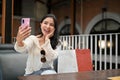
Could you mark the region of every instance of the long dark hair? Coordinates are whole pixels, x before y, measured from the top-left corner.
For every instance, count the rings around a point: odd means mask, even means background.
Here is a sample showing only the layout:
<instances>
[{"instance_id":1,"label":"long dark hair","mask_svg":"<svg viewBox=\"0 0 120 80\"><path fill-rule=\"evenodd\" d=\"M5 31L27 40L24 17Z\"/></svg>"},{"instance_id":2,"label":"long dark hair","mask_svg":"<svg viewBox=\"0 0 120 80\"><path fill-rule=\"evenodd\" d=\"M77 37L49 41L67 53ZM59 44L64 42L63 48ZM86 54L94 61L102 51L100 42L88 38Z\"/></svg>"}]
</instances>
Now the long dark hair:
<instances>
[{"instance_id":1,"label":"long dark hair","mask_svg":"<svg viewBox=\"0 0 120 80\"><path fill-rule=\"evenodd\" d=\"M53 49L56 49L57 44L59 43L59 37L58 33L57 29L58 31L57 26L58 28L57 24L57 20L54 14L48 14L44 16L40 21L41 24L45 18L46 20L47 17L51 17L53 19L54 23L54 29L55 27L54 35L50 38L50 42ZM43 35L43 34L41 30L41 26L40 29L40 33L42 37Z\"/></svg>"}]
</instances>

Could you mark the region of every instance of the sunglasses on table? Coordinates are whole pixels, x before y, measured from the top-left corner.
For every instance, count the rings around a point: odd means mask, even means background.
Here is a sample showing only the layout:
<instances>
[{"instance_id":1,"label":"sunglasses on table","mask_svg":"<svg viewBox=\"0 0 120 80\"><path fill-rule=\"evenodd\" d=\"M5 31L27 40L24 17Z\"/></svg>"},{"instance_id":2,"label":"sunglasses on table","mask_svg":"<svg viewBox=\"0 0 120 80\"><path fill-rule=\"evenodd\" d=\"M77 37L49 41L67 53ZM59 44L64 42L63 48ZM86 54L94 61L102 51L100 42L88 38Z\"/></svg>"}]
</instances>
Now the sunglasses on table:
<instances>
[{"instance_id":1,"label":"sunglasses on table","mask_svg":"<svg viewBox=\"0 0 120 80\"><path fill-rule=\"evenodd\" d=\"M42 56L41 58L41 62L45 63L46 61L45 53L46 55L45 50L41 50L40 52Z\"/></svg>"}]
</instances>

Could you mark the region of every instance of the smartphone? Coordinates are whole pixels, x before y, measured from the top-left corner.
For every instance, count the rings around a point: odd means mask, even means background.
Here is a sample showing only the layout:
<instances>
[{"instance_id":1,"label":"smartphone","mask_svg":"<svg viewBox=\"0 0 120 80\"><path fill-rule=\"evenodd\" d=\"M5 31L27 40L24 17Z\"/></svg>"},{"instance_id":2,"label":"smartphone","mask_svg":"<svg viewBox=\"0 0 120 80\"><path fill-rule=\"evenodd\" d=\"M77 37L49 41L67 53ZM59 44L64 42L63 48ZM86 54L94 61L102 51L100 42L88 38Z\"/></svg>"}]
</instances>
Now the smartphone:
<instances>
[{"instance_id":1,"label":"smartphone","mask_svg":"<svg viewBox=\"0 0 120 80\"><path fill-rule=\"evenodd\" d=\"M22 18L21 20L21 24L24 28L26 25L30 26L30 18Z\"/></svg>"}]
</instances>

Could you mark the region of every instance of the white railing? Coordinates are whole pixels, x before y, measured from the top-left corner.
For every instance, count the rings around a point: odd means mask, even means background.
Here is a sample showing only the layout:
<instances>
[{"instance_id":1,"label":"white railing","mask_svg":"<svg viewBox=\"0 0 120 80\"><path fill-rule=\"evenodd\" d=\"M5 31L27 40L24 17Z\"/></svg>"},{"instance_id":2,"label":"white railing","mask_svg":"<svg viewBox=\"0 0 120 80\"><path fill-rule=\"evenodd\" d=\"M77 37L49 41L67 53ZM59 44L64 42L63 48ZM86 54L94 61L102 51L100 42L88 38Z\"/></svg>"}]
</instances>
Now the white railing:
<instances>
[{"instance_id":1,"label":"white railing","mask_svg":"<svg viewBox=\"0 0 120 80\"><path fill-rule=\"evenodd\" d=\"M14 44L16 41L16 37L12 37L12 42L10 43ZM0 36L0 44L4 44L2 42L2 38L4 37Z\"/></svg>"},{"instance_id":2,"label":"white railing","mask_svg":"<svg viewBox=\"0 0 120 80\"><path fill-rule=\"evenodd\" d=\"M90 49L91 51L92 61L93 59L94 70L101 70L112 69L116 69L120 68L120 33L113 33L109 34L88 34L72 35L60 36L61 45L60 48L59 46L60 50L65 50L80 49ZM12 39L12 43L15 43L16 39L14 36ZM1 36L0 39L1 41Z\"/></svg>"},{"instance_id":3,"label":"white railing","mask_svg":"<svg viewBox=\"0 0 120 80\"><path fill-rule=\"evenodd\" d=\"M12 37L12 43L14 44L16 41L16 37Z\"/></svg>"},{"instance_id":4,"label":"white railing","mask_svg":"<svg viewBox=\"0 0 120 80\"><path fill-rule=\"evenodd\" d=\"M60 36L61 44L61 45L60 49L63 50L79 49L89 49L91 50L91 54L94 66L94 70L101 70L112 69L116 69L120 68L120 33L113 33L109 34L92 34L78 35L74 35Z\"/></svg>"}]
</instances>

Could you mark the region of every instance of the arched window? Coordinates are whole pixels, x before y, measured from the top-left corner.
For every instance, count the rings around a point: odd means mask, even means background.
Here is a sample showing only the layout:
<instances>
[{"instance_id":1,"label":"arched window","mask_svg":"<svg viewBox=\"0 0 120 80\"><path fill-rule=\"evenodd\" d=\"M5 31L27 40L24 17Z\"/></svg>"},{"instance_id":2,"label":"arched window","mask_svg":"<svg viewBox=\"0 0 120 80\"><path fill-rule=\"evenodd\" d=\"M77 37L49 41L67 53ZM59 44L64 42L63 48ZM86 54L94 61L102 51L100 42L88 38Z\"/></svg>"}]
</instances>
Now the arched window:
<instances>
[{"instance_id":1,"label":"arched window","mask_svg":"<svg viewBox=\"0 0 120 80\"><path fill-rule=\"evenodd\" d=\"M112 19L105 19L103 20L102 20L95 24L91 30L90 34L95 34L100 33L98 34L103 33L116 33L120 32L120 23Z\"/></svg>"},{"instance_id":2,"label":"arched window","mask_svg":"<svg viewBox=\"0 0 120 80\"><path fill-rule=\"evenodd\" d=\"M62 35L70 35L70 24L65 24L61 29L59 34ZM79 34L78 30L75 28L74 34Z\"/></svg>"}]
</instances>

